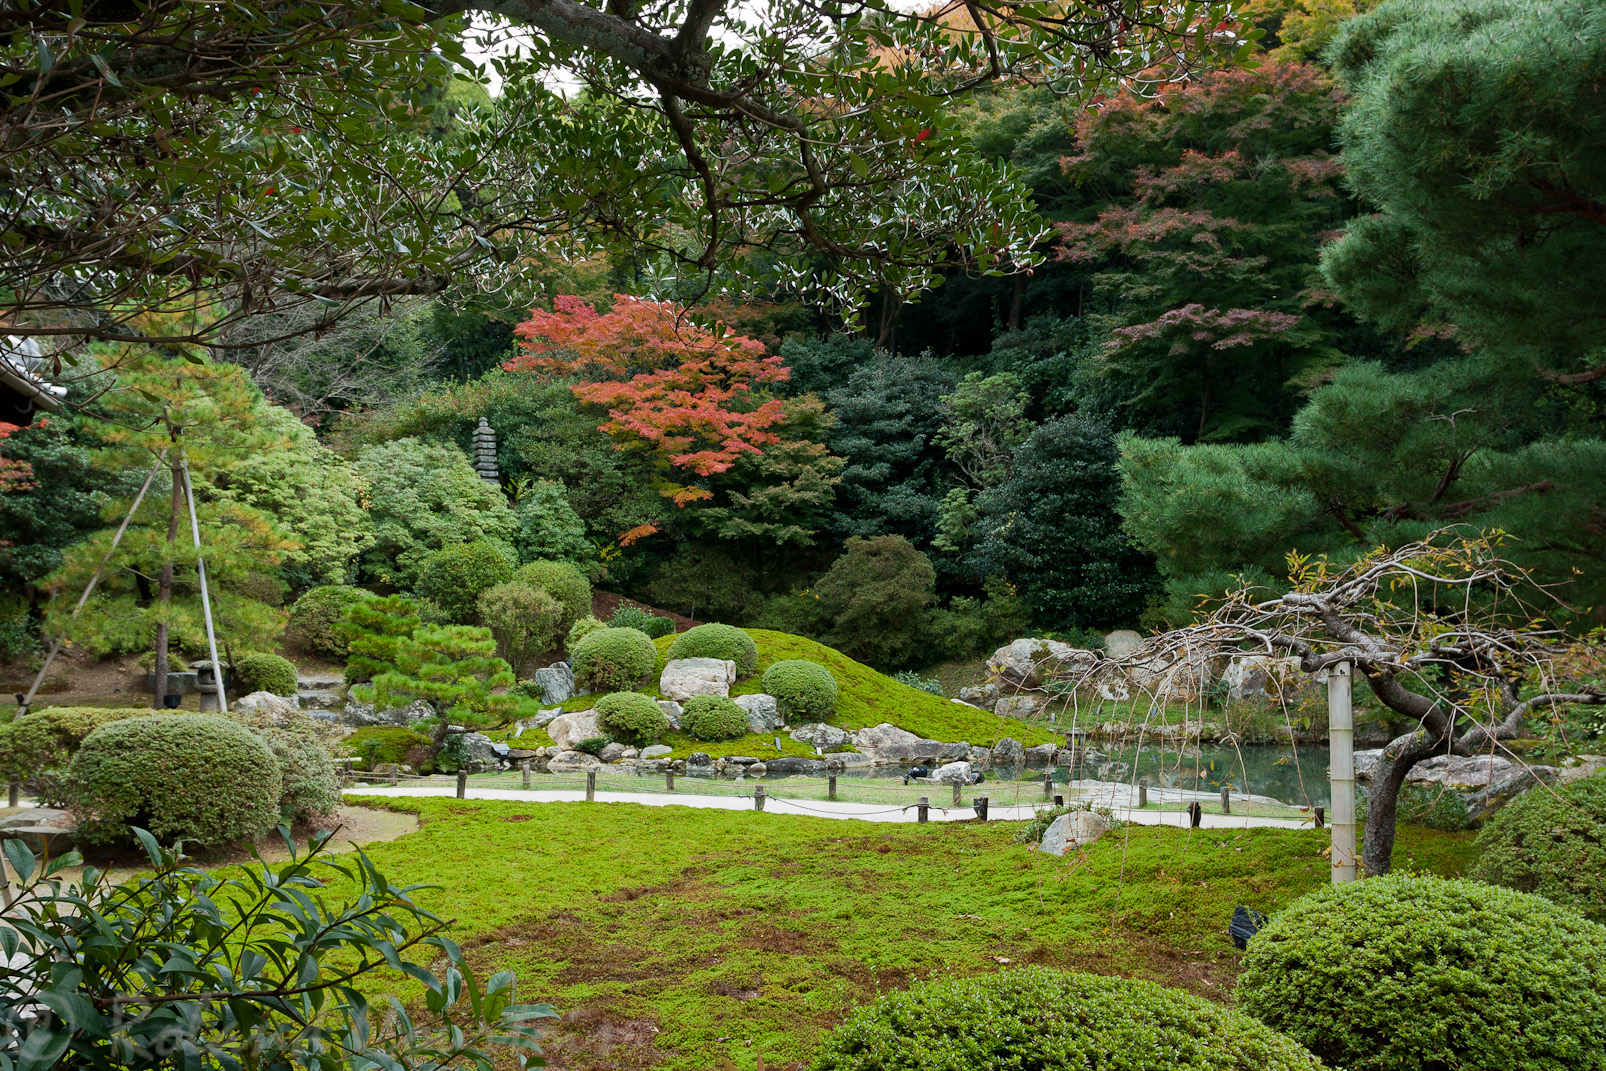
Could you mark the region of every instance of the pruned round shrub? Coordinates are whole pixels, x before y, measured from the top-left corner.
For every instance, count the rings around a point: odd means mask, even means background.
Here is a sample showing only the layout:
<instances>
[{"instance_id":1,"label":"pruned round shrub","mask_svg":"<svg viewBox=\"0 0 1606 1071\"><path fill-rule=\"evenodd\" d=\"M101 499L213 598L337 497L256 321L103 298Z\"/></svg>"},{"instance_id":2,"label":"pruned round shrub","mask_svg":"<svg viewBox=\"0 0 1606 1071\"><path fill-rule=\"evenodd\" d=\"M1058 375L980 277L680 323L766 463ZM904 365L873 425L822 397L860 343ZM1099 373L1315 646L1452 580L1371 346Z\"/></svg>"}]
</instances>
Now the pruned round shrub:
<instances>
[{"instance_id":1,"label":"pruned round shrub","mask_svg":"<svg viewBox=\"0 0 1606 1071\"><path fill-rule=\"evenodd\" d=\"M604 623L592 616L588 615L574 622L568 631L565 643L565 649L572 653L580 641L588 635L607 627Z\"/></svg>"},{"instance_id":2,"label":"pruned round shrub","mask_svg":"<svg viewBox=\"0 0 1606 1071\"><path fill-rule=\"evenodd\" d=\"M634 629L604 627L586 634L571 650L571 666L578 686L595 691L611 691L632 690L646 683L656 667L657 651L651 639L644 632Z\"/></svg>"},{"instance_id":3,"label":"pruned round shrub","mask_svg":"<svg viewBox=\"0 0 1606 1071\"><path fill-rule=\"evenodd\" d=\"M455 623L469 623L476 613L479 596L486 590L509 580L513 574L513 564L507 558L503 547L490 541L480 540L447 546L428 555L421 564L415 589L418 596L435 604Z\"/></svg>"},{"instance_id":4,"label":"pruned round shrub","mask_svg":"<svg viewBox=\"0 0 1606 1071\"><path fill-rule=\"evenodd\" d=\"M292 606L285 636L292 643L306 651L335 659L344 659L348 652L346 640L335 628L345 619L349 607L374 597L372 593L359 587L344 585L325 585L309 589Z\"/></svg>"},{"instance_id":5,"label":"pruned round shrub","mask_svg":"<svg viewBox=\"0 0 1606 1071\"><path fill-rule=\"evenodd\" d=\"M1315 1071L1322 1063L1299 1045L1239 1012L1152 982L1026 966L981 977L932 979L885 995L858 1010L826 1037L812 1065L813 1071Z\"/></svg>"},{"instance_id":6,"label":"pruned round shrub","mask_svg":"<svg viewBox=\"0 0 1606 1071\"><path fill-rule=\"evenodd\" d=\"M516 579L487 589L478 599L479 614L484 626L490 629L497 642L499 655L509 662L515 673L522 672L536 656L550 649L557 640L563 609L557 600L546 591Z\"/></svg>"},{"instance_id":7,"label":"pruned round shrub","mask_svg":"<svg viewBox=\"0 0 1606 1071\"><path fill-rule=\"evenodd\" d=\"M705 657L736 662L738 680L748 678L756 671L758 658L756 642L742 629L729 625L714 623L696 626L677 636L670 646L667 657L671 660L698 657Z\"/></svg>"},{"instance_id":8,"label":"pruned round shrub","mask_svg":"<svg viewBox=\"0 0 1606 1071\"><path fill-rule=\"evenodd\" d=\"M167 715L131 719L103 725L87 736L69 766L78 839L89 844L112 844L131 841L130 826L144 827L164 843L180 839L206 846L217 846L257 836L278 824L282 782L278 761L263 740L246 728L224 718L201 715Z\"/></svg>"},{"instance_id":9,"label":"pruned round shrub","mask_svg":"<svg viewBox=\"0 0 1606 1071\"><path fill-rule=\"evenodd\" d=\"M653 639L669 635L674 632L674 623L673 619L636 607L620 605L609 622L610 627L623 627L639 629Z\"/></svg>"},{"instance_id":10,"label":"pruned round shrub","mask_svg":"<svg viewBox=\"0 0 1606 1071\"><path fill-rule=\"evenodd\" d=\"M132 718L155 716L166 712L147 708L50 707L31 711L0 727L0 776L7 780L15 779L33 786L35 795L47 806L65 806L70 800L66 777L67 765L86 737L102 725Z\"/></svg>"},{"instance_id":11,"label":"pruned round shrub","mask_svg":"<svg viewBox=\"0 0 1606 1071\"><path fill-rule=\"evenodd\" d=\"M259 691L266 691L278 696L289 697L297 695L298 675L295 664L283 657L272 653L260 652L247 655L234 662L231 690L240 697Z\"/></svg>"},{"instance_id":12,"label":"pruned round shrub","mask_svg":"<svg viewBox=\"0 0 1606 1071\"><path fill-rule=\"evenodd\" d=\"M311 733L284 728L270 728L257 731L278 762L281 776L281 792L279 802L279 821L289 825L316 821L332 816L341 803L341 791L328 753Z\"/></svg>"},{"instance_id":13,"label":"pruned round shrub","mask_svg":"<svg viewBox=\"0 0 1606 1071\"><path fill-rule=\"evenodd\" d=\"M736 739L747 734L749 729L746 712L734 701L725 697L709 695L698 695L690 698L683 704L682 729L689 736L700 741L720 741Z\"/></svg>"},{"instance_id":14,"label":"pruned round shrub","mask_svg":"<svg viewBox=\"0 0 1606 1071\"><path fill-rule=\"evenodd\" d=\"M1280 913L1249 942L1237 988L1237 1007L1305 1045L1328 1063L1355 1071L1404 1071L1410 1069L1597 1071L1606 1067L1606 929L1540 897L1471 881L1397 873L1314 891Z\"/></svg>"},{"instance_id":15,"label":"pruned round shrub","mask_svg":"<svg viewBox=\"0 0 1606 1071\"><path fill-rule=\"evenodd\" d=\"M600 697L595 706L599 727L615 740L630 746L643 747L656 743L671 727L656 700L644 693L632 692L616 692Z\"/></svg>"},{"instance_id":16,"label":"pruned round shrub","mask_svg":"<svg viewBox=\"0 0 1606 1071\"><path fill-rule=\"evenodd\" d=\"M542 560L530 562L520 567L514 575L518 580L546 592L558 601L564 609L559 628L567 629L575 622L590 614L592 594L591 584L578 567L567 561Z\"/></svg>"},{"instance_id":17,"label":"pruned round shrub","mask_svg":"<svg viewBox=\"0 0 1606 1071\"><path fill-rule=\"evenodd\" d=\"M1536 893L1599 921L1606 920L1606 772L1558 788L1534 787L1503 808L1484 826L1475 843L1479 854L1469 873L1473 878L1529 893Z\"/></svg>"},{"instance_id":18,"label":"pruned round shrub","mask_svg":"<svg viewBox=\"0 0 1606 1071\"><path fill-rule=\"evenodd\" d=\"M784 660L773 664L764 674L762 683L765 692L775 697L780 713L787 718L795 716L817 720L827 718L834 714L838 695L837 685L830 671L820 664L804 660Z\"/></svg>"}]
</instances>

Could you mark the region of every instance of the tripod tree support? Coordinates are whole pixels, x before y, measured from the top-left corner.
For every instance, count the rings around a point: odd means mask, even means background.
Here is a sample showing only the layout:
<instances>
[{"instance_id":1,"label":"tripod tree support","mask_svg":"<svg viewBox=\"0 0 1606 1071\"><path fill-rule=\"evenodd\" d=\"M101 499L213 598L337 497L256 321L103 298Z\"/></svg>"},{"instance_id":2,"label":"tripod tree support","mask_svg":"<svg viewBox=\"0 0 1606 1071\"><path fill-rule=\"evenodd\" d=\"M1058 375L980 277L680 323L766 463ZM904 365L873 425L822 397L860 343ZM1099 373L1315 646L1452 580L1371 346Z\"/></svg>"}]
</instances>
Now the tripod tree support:
<instances>
[{"instance_id":1,"label":"tripod tree support","mask_svg":"<svg viewBox=\"0 0 1606 1071\"><path fill-rule=\"evenodd\" d=\"M217 690L218 708L220 713L228 711L224 678L221 672L205 567L201 549L201 541L198 524L193 487L186 459L181 456L181 463L195 549L203 613L207 636L214 683Z\"/></svg>"}]
</instances>

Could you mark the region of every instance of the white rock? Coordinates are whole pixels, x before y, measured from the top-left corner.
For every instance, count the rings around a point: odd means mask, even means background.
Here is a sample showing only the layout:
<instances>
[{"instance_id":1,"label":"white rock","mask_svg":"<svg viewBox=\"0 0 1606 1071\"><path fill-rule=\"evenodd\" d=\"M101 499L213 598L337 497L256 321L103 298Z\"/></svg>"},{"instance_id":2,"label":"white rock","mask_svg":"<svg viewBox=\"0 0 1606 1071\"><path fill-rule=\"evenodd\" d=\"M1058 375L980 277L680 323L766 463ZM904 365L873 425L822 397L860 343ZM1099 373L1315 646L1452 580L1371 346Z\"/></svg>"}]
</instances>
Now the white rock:
<instances>
[{"instance_id":1,"label":"white rock","mask_svg":"<svg viewBox=\"0 0 1606 1071\"><path fill-rule=\"evenodd\" d=\"M966 785L970 784L973 776L971 765L968 761L955 761L940 767L931 774L930 780L937 783Z\"/></svg>"},{"instance_id":2,"label":"white rock","mask_svg":"<svg viewBox=\"0 0 1606 1071\"><path fill-rule=\"evenodd\" d=\"M261 714L271 719L274 724L278 724L290 716L299 712L300 709L296 699L279 696L267 691L256 691L233 701L232 706L235 712Z\"/></svg>"},{"instance_id":3,"label":"white rock","mask_svg":"<svg viewBox=\"0 0 1606 1071\"><path fill-rule=\"evenodd\" d=\"M839 727L821 723L811 723L798 726L790 730L789 735L793 740L824 751L829 751L848 742L848 733Z\"/></svg>"},{"instance_id":4,"label":"white rock","mask_svg":"<svg viewBox=\"0 0 1606 1071\"><path fill-rule=\"evenodd\" d=\"M735 697L735 702L747 714L749 733L766 733L773 732L782 726L783 722L776 699L770 695L761 693Z\"/></svg>"},{"instance_id":5,"label":"white rock","mask_svg":"<svg viewBox=\"0 0 1606 1071\"><path fill-rule=\"evenodd\" d=\"M1104 652L1107 658L1114 659L1124 659L1134 652L1143 641L1143 637L1137 632L1130 630L1115 630L1105 636L1105 645Z\"/></svg>"},{"instance_id":6,"label":"white rock","mask_svg":"<svg viewBox=\"0 0 1606 1071\"><path fill-rule=\"evenodd\" d=\"M1042 698L1026 695L1017 695L999 699L994 708L994 713L1001 717L1010 717L1020 719L1031 718L1043 709L1045 702Z\"/></svg>"},{"instance_id":7,"label":"white rock","mask_svg":"<svg viewBox=\"0 0 1606 1071\"><path fill-rule=\"evenodd\" d=\"M688 658L669 661L661 674L658 691L668 700L682 702L694 696L707 695L727 696L736 679L736 665L734 661L708 658Z\"/></svg>"},{"instance_id":8,"label":"white rock","mask_svg":"<svg viewBox=\"0 0 1606 1071\"><path fill-rule=\"evenodd\" d=\"M1108 821L1101 815L1092 811L1074 811L1057 817L1045 831L1038 850L1057 856L1063 855L1067 850L1079 847L1084 848L1094 843L1108 831Z\"/></svg>"},{"instance_id":9,"label":"white rock","mask_svg":"<svg viewBox=\"0 0 1606 1071\"><path fill-rule=\"evenodd\" d=\"M851 735L855 747L862 751L915 745L922 740L919 736L888 723L882 723L876 726L859 730Z\"/></svg>"},{"instance_id":10,"label":"white rock","mask_svg":"<svg viewBox=\"0 0 1606 1071\"><path fill-rule=\"evenodd\" d=\"M535 679L541 687L540 702L552 704L560 704L575 696L575 683L572 669L567 662L558 662L551 666L536 670Z\"/></svg>"},{"instance_id":11,"label":"white rock","mask_svg":"<svg viewBox=\"0 0 1606 1071\"><path fill-rule=\"evenodd\" d=\"M552 720L546 727L548 733L559 748L565 751L573 750L581 741L604 735L598 724L596 710L585 710L566 713Z\"/></svg>"},{"instance_id":12,"label":"white rock","mask_svg":"<svg viewBox=\"0 0 1606 1071\"><path fill-rule=\"evenodd\" d=\"M683 710L681 704L667 700L659 700L658 705L673 729L678 730L682 727Z\"/></svg>"},{"instance_id":13,"label":"white rock","mask_svg":"<svg viewBox=\"0 0 1606 1071\"><path fill-rule=\"evenodd\" d=\"M1073 647L1062 642L1042 639L1022 638L998 649L987 664L990 675L1013 684L1030 688L1039 687L1052 676L1077 677L1092 669L1100 658L1094 652Z\"/></svg>"},{"instance_id":14,"label":"white rock","mask_svg":"<svg viewBox=\"0 0 1606 1071\"><path fill-rule=\"evenodd\" d=\"M657 744L641 749L639 754L639 758L646 760L657 758L671 754L673 749L667 745Z\"/></svg>"},{"instance_id":15,"label":"white rock","mask_svg":"<svg viewBox=\"0 0 1606 1071\"><path fill-rule=\"evenodd\" d=\"M1315 676L1302 672L1299 658L1279 658L1263 655L1240 655L1232 658L1222 673L1222 680L1226 687L1228 701L1240 702L1250 697L1263 697L1293 701L1299 692L1314 688Z\"/></svg>"}]
</instances>

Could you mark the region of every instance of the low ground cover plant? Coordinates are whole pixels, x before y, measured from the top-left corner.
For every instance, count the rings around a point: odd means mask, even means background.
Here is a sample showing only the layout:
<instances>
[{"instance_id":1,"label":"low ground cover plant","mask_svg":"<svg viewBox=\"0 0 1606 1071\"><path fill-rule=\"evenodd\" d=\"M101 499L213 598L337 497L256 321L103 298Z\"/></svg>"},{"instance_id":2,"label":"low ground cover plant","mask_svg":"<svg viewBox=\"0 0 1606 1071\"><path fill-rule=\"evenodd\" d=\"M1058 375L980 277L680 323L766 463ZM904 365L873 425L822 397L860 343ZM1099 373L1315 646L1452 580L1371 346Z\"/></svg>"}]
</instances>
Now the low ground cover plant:
<instances>
[{"instance_id":1,"label":"low ground cover plant","mask_svg":"<svg viewBox=\"0 0 1606 1071\"><path fill-rule=\"evenodd\" d=\"M1145 981L1027 966L977 978L936 978L881 997L830 1033L810 1066L813 1071L1054 1071L1075 1068L1145 1071L1317 1071L1323 1064L1297 1043L1240 1013L1181 991Z\"/></svg>"},{"instance_id":2,"label":"low ground cover plant","mask_svg":"<svg viewBox=\"0 0 1606 1071\"><path fill-rule=\"evenodd\" d=\"M711 623L696 626L677 636L668 648L667 656L670 660L699 657L735 661L738 681L753 676L758 664L758 652L756 643L746 630L723 624Z\"/></svg>"},{"instance_id":3,"label":"low ground cover plant","mask_svg":"<svg viewBox=\"0 0 1606 1071\"><path fill-rule=\"evenodd\" d=\"M1606 773L1600 773L1557 788L1542 786L1526 792L1497 813L1479 834L1476 843L1479 855L1470 875L1480 880L1545 897L1598 921L1606 921Z\"/></svg>"},{"instance_id":4,"label":"low ground cover plant","mask_svg":"<svg viewBox=\"0 0 1606 1071\"><path fill-rule=\"evenodd\" d=\"M1403 1071L1439 1067L1484 1071L1522 1067L1536 1071L1598 1071L1606 1066L1606 929L1540 897L1479 883L1403 872L1314 891L1277 915L1249 943L1237 989L1237 1007L1309 1047L1328 1064L1358 1071Z\"/></svg>"},{"instance_id":5,"label":"low ground cover plant","mask_svg":"<svg viewBox=\"0 0 1606 1071\"><path fill-rule=\"evenodd\" d=\"M720 741L736 739L748 733L748 723L746 712L734 701L725 697L709 695L692 696L683 704L682 731L693 739L701 741Z\"/></svg>"},{"instance_id":6,"label":"low ground cover plant","mask_svg":"<svg viewBox=\"0 0 1606 1071\"><path fill-rule=\"evenodd\" d=\"M595 691L631 690L646 684L653 674L657 660L657 650L651 638L637 629L604 627L586 634L572 647L570 660L577 685Z\"/></svg>"},{"instance_id":7,"label":"low ground cover plant","mask_svg":"<svg viewBox=\"0 0 1606 1071\"><path fill-rule=\"evenodd\" d=\"M838 696L837 684L829 670L815 662L800 660L788 660L775 663L765 673L763 679L764 690L775 698L783 716L790 720L823 720L835 714Z\"/></svg>"},{"instance_id":8,"label":"low ground cover plant","mask_svg":"<svg viewBox=\"0 0 1606 1071\"><path fill-rule=\"evenodd\" d=\"M599 727L615 740L630 746L643 747L657 743L671 727L656 700L640 692L616 692L600 697L595 707Z\"/></svg>"},{"instance_id":9,"label":"low ground cover plant","mask_svg":"<svg viewBox=\"0 0 1606 1071\"><path fill-rule=\"evenodd\" d=\"M112 722L89 733L69 766L73 810L78 819L77 838L86 844L133 844L132 826L138 825L167 843L179 839L210 847L255 838L278 824L283 781L275 755L258 735L226 718L202 715L163 715Z\"/></svg>"}]
</instances>

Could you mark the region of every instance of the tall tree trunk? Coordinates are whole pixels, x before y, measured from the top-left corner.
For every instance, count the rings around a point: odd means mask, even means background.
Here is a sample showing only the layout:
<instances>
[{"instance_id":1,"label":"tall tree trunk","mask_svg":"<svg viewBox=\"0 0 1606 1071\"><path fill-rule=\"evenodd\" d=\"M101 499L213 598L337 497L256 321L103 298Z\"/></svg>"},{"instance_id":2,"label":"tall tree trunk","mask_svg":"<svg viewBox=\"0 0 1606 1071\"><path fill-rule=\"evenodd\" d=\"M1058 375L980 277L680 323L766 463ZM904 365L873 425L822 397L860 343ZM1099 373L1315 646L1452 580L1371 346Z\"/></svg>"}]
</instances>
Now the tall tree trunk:
<instances>
[{"instance_id":1,"label":"tall tree trunk","mask_svg":"<svg viewBox=\"0 0 1606 1071\"><path fill-rule=\"evenodd\" d=\"M157 599L161 616L156 627L154 650L155 695L153 699L153 708L162 709L168 689L169 633L166 617L171 603L174 575L173 553L178 534L183 497L182 470L176 463L172 468L172 490L169 524L164 562L160 575Z\"/></svg>"},{"instance_id":2,"label":"tall tree trunk","mask_svg":"<svg viewBox=\"0 0 1606 1071\"><path fill-rule=\"evenodd\" d=\"M1368 809L1364 831L1361 861L1366 876L1379 876L1390 871L1395 838L1398 796L1409 772L1418 763L1434 754L1443 741L1422 727L1393 740L1384 748L1378 764L1372 773L1367 798Z\"/></svg>"},{"instance_id":3,"label":"tall tree trunk","mask_svg":"<svg viewBox=\"0 0 1606 1071\"><path fill-rule=\"evenodd\" d=\"M1023 303L1027 282L1025 274L1018 271L1014 276L1013 290L1006 324L1011 331L1019 329L1022 313Z\"/></svg>"}]
</instances>

